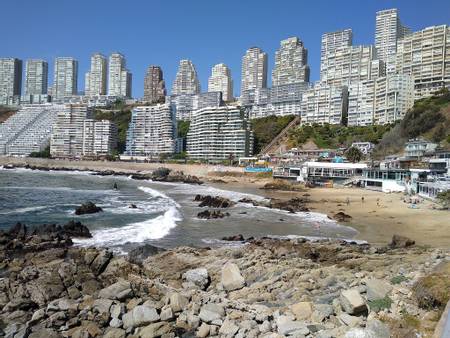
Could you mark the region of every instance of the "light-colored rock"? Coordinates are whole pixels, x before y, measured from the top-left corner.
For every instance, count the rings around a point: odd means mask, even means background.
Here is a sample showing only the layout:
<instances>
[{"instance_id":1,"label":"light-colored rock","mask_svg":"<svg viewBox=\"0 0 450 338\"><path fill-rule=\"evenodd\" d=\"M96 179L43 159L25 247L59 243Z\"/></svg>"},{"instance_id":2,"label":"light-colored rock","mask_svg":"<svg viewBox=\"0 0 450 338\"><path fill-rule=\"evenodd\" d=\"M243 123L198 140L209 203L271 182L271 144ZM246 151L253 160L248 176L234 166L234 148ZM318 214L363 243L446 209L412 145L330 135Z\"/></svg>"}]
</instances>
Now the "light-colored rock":
<instances>
[{"instance_id":1,"label":"light-colored rock","mask_svg":"<svg viewBox=\"0 0 450 338\"><path fill-rule=\"evenodd\" d=\"M357 315L366 311L367 311L367 307L362 297L358 291L354 289L348 289L350 290L345 290L341 292L340 297L340 302L343 310L349 314Z\"/></svg>"},{"instance_id":2,"label":"light-colored rock","mask_svg":"<svg viewBox=\"0 0 450 338\"><path fill-rule=\"evenodd\" d=\"M125 330L112 327L114 328L110 328L106 329L105 333L103 337L106 338L124 338L126 337L126 333Z\"/></svg>"},{"instance_id":3,"label":"light-colored rock","mask_svg":"<svg viewBox=\"0 0 450 338\"><path fill-rule=\"evenodd\" d=\"M102 313L110 313L110 309L112 305L113 301L109 299L98 299L94 301L93 305L93 309L95 312Z\"/></svg>"},{"instance_id":4,"label":"light-colored rock","mask_svg":"<svg viewBox=\"0 0 450 338\"><path fill-rule=\"evenodd\" d=\"M241 289L245 284L245 280L242 276L239 268L235 263L228 262L222 267L221 278L221 283L223 287L226 291L231 291Z\"/></svg>"},{"instance_id":5,"label":"light-colored rock","mask_svg":"<svg viewBox=\"0 0 450 338\"><path fill-rule=\"evenodd\" d=\"M125 312L125 308L124 304L113 304L110 309L110 316L113 318L118 318Z\"/></svg>"},{"instance_id":6,"label":"light-colored rock","mask_svg":"<svg viewBox=\"0 0 450 338\"><path fill-rule=\"evenodd\" d=\"M119 281L99 291L99 298L103 298L115 300L123 300L131 296L132 294L131 285L129 281L121 280L119 280Z\"/></svg>"},{"instance_id":7,"label":"light-colored rock","mask_svg":"<svg viewBox=\"0 0 450 338\"><path fill-rule=\"evenodd\" d=\"M209 282L209 275L207 269L203 268L196 268L198 269L194 269L186 271L182 276L183 279L189 283L190 283L198 287L203 290L208 286Z\"/></svg>"},{"instance_id":8,"label":"light-colored rock","mask_svg":"<svg viewBox=\"0 0 450 338\"><path fill-rule=\"evenodd\" d=\"M57 299L51 302L47 305L47 311L63 311L74 310L74 311L78 310L78 302L74 301L75 300L64 298L60 298L62 299Z\"/></svg>"},{"instance_id":9,"label":"light-colored rock","mask_svg":"<svg viewBox=\"0 0 450 338\"><path fill-rule=\"evenodd\" d=\"M334 307L328 304L315 304L314 306L314 310L312 314L311 319L313 322L319 323L323 321L334 313Z\"/></svg>"},{"instance_id":10,"label":"light-colored rock","mask_svg":"<svg viewBox=\"0 0 450 338\"><path fill-rule=\"evenodd\" d=\"M390 338L391 336L389 328L387 325L376 319L371 319L373 320L368 320L366 325L366 329L373 331L376 335L377 338Z\"/></svg>"},{"instance_id":11,"label":"light-colored rock","mask_svg":"<svg viewBox=\"0 0 450 338\"><path fill-rule=\"evenodd\" d=\"M178 293L174 292L176 293L172 293L169 298L169 303L173 312L175 313L184 310L189 303L188 299L182 295Z\"/></svg>"},{"instance_id":12,"label":"light-colored rock","mask_svg":"<svg viewBox=\"0 0 450 338\"><path fill-rule=\"evenodd\" d=\"M229 336L233 337L239 330L239 327L232 321L228 319L226 319L223 323L219 330L219 333L224 336Z\"/></svg>"},{"instance_id":13,"label":"light-colored rock","mask_svg":"<svg viewBox=\"0 0 450 338\"><path fill-rule=\"evenodd\" d=\"M298 302L300 303L292 304L290 308L292 312L295 316L297 320L305 320L311 317L313 309L312 308L312 303L310 302Z\"/></svg>"},{"instance_id":14,"label":"light-colored rock","mask_svg":"<svg viewBox=\"0 0 450 338\"><path fill-rule=\"evenodd\" d=\"M284 336L289 335L305 335L309 334L309 330L304 323L298 322L293 320L286 316L279 316L276 320L276 322L278 330L277 330L279 334Z\"/></svg>"},{"instance_id":15,"label":"light-colored rock","mask_svg":"<svg viewBox=\"0 0 450 338\"><path fill-rule=\"evenodd\" d=\"M370 279L366 281L367 291L367 298L370 302L371 301L384 298L391 292L392 288L392 286L386 282L383 281L378 279Z\"/></svg>"},{"instance_id":16,"label":"light-colored rock","mask_svg":"<svg viewBox=\"0 0 450 338\"><path fill-rule=\"evenodd\" d=\"M61 336L60 334L53 330L49 328L43 328L31 333L28 337L29 338L60 338ZM108 337L111 338L113 337Z\"/></svg>"},{"instance_id":17,"label":"light-colored rock","mask_svg":"<svg viewBox=\"0 0 450 338\"><path fill-rule=\"evenodd\" d=\"M142 305L135 306L131 311L124 314L122 318L123 326L125 329L138 327L150 324L150 323L155 322L159 320L159 316L156 309Z\"/></svg>"},{"instance_id":18,"label":"light-colored rock","mask_svg":"<svg viewBox=\"0 0 450 338\"><path fill-rule=\"evenodd\" d=\"M122 320L119 319L115 317L116 318L114 318L110 321L109 326L114 328L118 328L122 327L123 323Z\"/></svg>"},{"instance_id":19,"label":"light-colored rock","mask_svg":"<svg viewBox=\"0 0 450 338\"><path fill-rule=\"evenodd\" d=\"M210 333L210 325L206 324L207 323L202 323L202 324L198 329L196 336L200 338L204 338L208 336Z\"/></svg>"},{"instance_id":20,"label":"light-colored rock","mask_svg":"<svg viewBox=\"0 0 450 338\"><path fill-rule=\"evenodd\" d=\"M355 327L360 326L361 322L362 324L362 320L361 318L356 316L352 316L346 313L343 313L339 315L338 318L341 322L347 326L351 327Z\"/></svg>"},{"instance_id":21,"label":"light-colored rock","mask_svg":"<svg viewBox=\"0 0 450 338\"><path fill-rule=\"evenodd\" d=\"M139 337L144 338L150 338L161 337L161 336L170 332L170 327L168 323L164 322L157 322L159 323L154 323L147 326L139 330Z\"/></svg>"},{"instance_id":22,"label":"light-colored rock","mask_svg":"<svg viewBox=\"0 0 450 338\"><path fill-rule=\"evenodd\" d=\"M167 321L173 318L174 317L173 314L172 310L170 306L166 306L161 309L160 318L163 321Z\"/></svg>"},{"instance_id":23,"label":"light-colored rock","mask_svg":"<svg viewBox=\"0 0 450 338\"><path fill-rule=\"evenodd\" d=\"M344 337L347 338L378 338L375 333L371 330L364 329L358 328L354 328L348 331L347 331Z\"/></svg>"},{"instance_id":24,"label":"light-colored rock","mask_svg":"<svg viewBox=\"0 0 450 338\"><path fill-rule=\"evenodd\" d=\"M271 329L271 325L269 321L267 320L266 319L263 323L258 326L259 331L262 333L266 333L270 331Z\"/></svg>"},{"instance_id":25,"label":"light-colored rock","mask_svg":"<svg viewBox=\"0 0 450 338\"><path fill-rule=\"evenodd\" d=\"M209 323L210 323L216 320L220 320L225 315L225 311L223 306L218 304L210 303L203 305L202 307L199 314L200 319L204 322Z\"/></svg>"}]
</instances>

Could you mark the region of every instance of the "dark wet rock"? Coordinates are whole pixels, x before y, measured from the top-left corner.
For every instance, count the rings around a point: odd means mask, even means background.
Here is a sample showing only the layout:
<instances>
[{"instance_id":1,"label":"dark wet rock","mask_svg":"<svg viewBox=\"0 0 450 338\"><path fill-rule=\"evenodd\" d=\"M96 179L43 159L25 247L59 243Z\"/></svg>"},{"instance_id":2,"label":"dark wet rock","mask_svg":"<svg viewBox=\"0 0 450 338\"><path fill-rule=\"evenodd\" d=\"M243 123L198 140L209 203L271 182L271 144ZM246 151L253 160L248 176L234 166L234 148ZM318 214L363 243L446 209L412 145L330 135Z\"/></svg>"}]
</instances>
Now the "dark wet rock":
<instances>
[{"instance_id":1,"label":"dark wet rock","mask_svg":"<svg viewBox=\"0 0 450 338\"><path fill-rule=\"evenodd\" d=\"M128 259L131 263L139 265L143 263L143 261L149 257L165 251L165 249L148 244L144 245L136 248L130 251L128 255Z\"/></svg>"},{"instance_id":2,"label":"dark wet rock","mask_svg":"<svg viewBox=\"0 0 450 338\"><path fill-rule=\"evenodd\" d=\"M347 222L351 220L352 218L353 217L343 212L338 212L333 215L327 217L334 220L335 220L339 222Z\"/></svg>"},{"instance_id":3,"label":"dark wet rock","mask_svg":"<svg viewBox=\"0 0 450 338\"><path fill-rule=\"evenodd\" d=\"M223 211L217 210L211 210L213 211L208 210L204 210L204 211L198 213L197 216L198 218L203 219L218 219L230 216L230 214L226 212L226 213L221 212Z\"/></svg>"},{"instance_id":4,"label":"dark wet rock","mask_svg":"<svg viewBox=\"0 0 450 338\"><path fill-rule=\"evenodd\" d=\"M196 195L194 201L200 202L199 207L223 208L227 208L232 206L236 203L229 199L222 197L218 196L204 195Z\"/></svg>"},{"instance_id":5,"label":"dark wet rock","mask_svg":"<svg viewBox=\"0 0 450 338\"><path fill-rule=\"evenodd\" d=\"M133 209L137 209L137 206L135 204L131 204L130 203L129 208Z\"/></svg>"},{"instance_id":6,"label":"dark wet rock","mask_svg":"<svg viewBox=\"0 0 450 338\"><path fill-rule=\"evenodd\" d=\"M225 241L245 241L245 239L243 235L241 234L237 234L239 235L228 236L220 238Z\"/></svg>"},{"instance_id":7,"label":"dark wet rock","mask_svg":"<svg viewBox=\"0 0 450 338\"><path fill-rule=\"evenodd\" d=\"M197 176L187 175L180 171L172 171L167 168L162 167L153 171L150 177L153 181L172 182L181 182L189 184L204 184Z\"/></svg>"},{"instance_id":8,"label":"dark wet rock","mask_svg":"<svg viewBox=\"0 0 450 338\"><path fill-rule=\"evenodd\" d=\"M103 211L101 207L96 206L93 202L89 201L83 204L75 210L75 214L78 215L88 214L97 213Z\"/></svg>"},{"instance_id":9,"label":"dark wet rock","mask_svg":"<svg viewBox=\"0 0 450 338\"><path fill-rule=\"evenodd\" d=\"M406 248L411 246L415 244L415 241L403 236L398 235L394 235L392 238L391 242L389 245L390 248Z\"/></svg>"},{"instance_id":10,"label":"dark wet rock","mask_svg":"<svg viewBox=\"0 0 450 338\"><path fill-rule=\"evenodd\" d=\"M287 211L291 213L300 212L308 212L309 210L306 206L307 200L303 198L293 198L289 200L278 200L272 199L269 204L269 207L274 209L278 209Z\"/></svg>"}]
</instances>

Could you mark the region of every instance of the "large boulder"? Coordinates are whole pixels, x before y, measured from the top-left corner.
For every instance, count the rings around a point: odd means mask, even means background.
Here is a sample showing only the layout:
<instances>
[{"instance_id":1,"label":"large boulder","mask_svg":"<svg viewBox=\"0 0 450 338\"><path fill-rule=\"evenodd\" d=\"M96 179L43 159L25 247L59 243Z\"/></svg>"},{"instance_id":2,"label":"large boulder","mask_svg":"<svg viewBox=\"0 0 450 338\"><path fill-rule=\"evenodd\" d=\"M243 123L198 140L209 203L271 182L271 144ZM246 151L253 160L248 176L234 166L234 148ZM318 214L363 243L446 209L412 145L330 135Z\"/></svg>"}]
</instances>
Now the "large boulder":
<instances>
[{"instance_id":1,"label":"large boulder","mask_svg":"<svg viewBox=\"0 0 450 338\"><path fill-rule=\"evenodd\" d=\"M203 305L200 311L199 316L200 318L203 322L210 323L216 320L221 319L225 316L225 310L223 306L219 304L211 303L210 303Z\"/></svg>"},{"instance_id":2,"label":"large boulder","mask_svg":"<svg viewBox=\"0 0 450 338\"><path fill-rule=\"evenodd\" d=\"M132 263L140 265L144 262L143 261L149 257L165 251L165 249L148 244L144 244L146 245L140 246L132 250L128 253L128 260Z\"/></svg>"},{"instance_id":3,"label":"large boulder","mask_svg":"<svg viewBox=\"0 0 450 338\"><path fill-rule=\"evenodd\" d=\"M223 287L226 291L231 291L240 289L245 286L245 278L241 275L239 267L235 263L228 262L223 266L221 274L221 283Z\"/></svg>"},{"instance_id":4,"label":"large boulder","mask_svg":"<svg viewBox=\"0 0 450 338\"><path fill-rule=\"evenodd\" d=\"M150 323L157 322L160 318L155 308L150 307L145 305L138 305L128 312L124 314L122 319L123 321L123 326L125 329L138 327L150 324Z\"/></svg>"},{"instance_id":5,"label":"large boulder","mask_svg":"<svg viewBox=\"0 0 450 338\"><path fill-rule=\"evenodd\" d=\"M289 335L296 336L305 335L309 334L309 330L305 324L301 322L295 321L286 316L279 316L276 320L278 331L279 334L285 336L291 336Z\"/></svg>"},{"instance_id":6,"label":"large boulder","mask_svg":"<svg viewBox=\"0 0 450 338\"><path fill-rule=\"evenodd\" d=\"M183 279L187 282L198 287L203 290L205 290L208 286L210 282L209 274L208 273L207 269L203 268L198 268L196 269L192 269L185 272L182 276Z\"/></svg>"},{"instance_id":7,"label":"large boulder","mask_svg":"<svg viewBox=\"0 0 450 338\"><path fill-rule=\"evenodd\" d=\"M132 295L132 291L130 282L125 280L119 280L119 281L99 291L99 298L104 298L114 300L123 300L127 298Z\"/></svg>"},{"instance_id":8,"label":"large boulder","mask_svg":"<svg viewBox=\"0 0 450 338\"><path fill-rule=\"evenodd\" d=\"M101 207L96 206L93 202L89 201L76 208L75 213L77 215L89 214L96 213L103 211Z\"/></svg>"},{"instance_id":9,"label":"large boulder","mask_svg":"<svg viewBox=\"0 0 450 338\"><path fill-rule=\"evenodd\" d=\"M312 309L312 303L310 302L300 302L295 304L291 305L291 310L292 312L295 316L297 320L305 320L310 318L312 314L313 310Z\"/></svg>"},{"instance_id":10,"label":"large boulder","mask_svg":"<svg viewBox=\"0 0 450 338\"><path fill-rule=\"evenodd\" d=\"M218 210L211 210L213 211L207 210L205 210L198 213L197 216L200 219L218 219L226 217L231 215L228 213L223 213L222 211Z\"/></svg>"},{"instance_id":11,"label":"large boulder","mask_svg":"<svg viewBox=\"0 0 450 338\"><path fill-rule=\"evenodd\" d=\"M415 244L415 241L403 236L397 235L393 235L391 242L389 245L389 247L394 248L404 248L409 247Z\"/></svg>"},{"instance_id":12,"label":"large boulder","mask_svg":"<svg viewBox=\"0 0 450 338\"><path fill-rule=\"evenodd\" d=\"M379 299L382 299L386 297L388 293L390 293L392 289L391 285L381 280L375 279L370 279L366 281L367 291L367 298L370 302L371 301Z\"/></svg>"},{"instance_id":13,"label":"large boulder","mask_svg":"<svg viewBox=\"0 0 450 338\"><path fill-rule=\"evenodd\" d=\"M367 307L363 299L358 290L354 289L348 289L350 290L345 290L341 292L340 297L340 302L343 310L349 314L356 315L363 313L367 311Z\"/></svg>"}]
</instances>

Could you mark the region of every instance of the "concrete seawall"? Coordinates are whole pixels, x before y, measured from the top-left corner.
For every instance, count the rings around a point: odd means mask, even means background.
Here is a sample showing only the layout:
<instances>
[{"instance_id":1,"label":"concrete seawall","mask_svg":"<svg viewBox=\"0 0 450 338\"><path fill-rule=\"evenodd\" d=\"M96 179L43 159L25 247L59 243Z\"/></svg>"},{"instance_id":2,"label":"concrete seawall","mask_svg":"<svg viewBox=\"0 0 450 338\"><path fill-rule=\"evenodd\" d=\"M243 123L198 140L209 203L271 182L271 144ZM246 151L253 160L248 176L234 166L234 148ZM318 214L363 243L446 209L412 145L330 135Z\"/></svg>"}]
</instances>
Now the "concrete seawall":
<instances>
[{"instance_id":1,"label":"concrete seawall","mask_svg":"<svg viewBox=\"0 0 450 338\"><path fill-rule=\"evenodd\" d=\"M165 167L175 171L183 171L185 174L199 176L206 176L211 173L216 172L230 172L243 173L245 168L219 165L193 164L154 163L147 163L125 162L93 161L79 160L81 161L69 160L35 158L0 157L0 165L6 165L10 164L15 165L28 165L52 168L57 167L62 167L75 170L86 170L99 171L110 170L133 173L138 172L152 171L161 167Z\"/></svg>"}]
</instances>

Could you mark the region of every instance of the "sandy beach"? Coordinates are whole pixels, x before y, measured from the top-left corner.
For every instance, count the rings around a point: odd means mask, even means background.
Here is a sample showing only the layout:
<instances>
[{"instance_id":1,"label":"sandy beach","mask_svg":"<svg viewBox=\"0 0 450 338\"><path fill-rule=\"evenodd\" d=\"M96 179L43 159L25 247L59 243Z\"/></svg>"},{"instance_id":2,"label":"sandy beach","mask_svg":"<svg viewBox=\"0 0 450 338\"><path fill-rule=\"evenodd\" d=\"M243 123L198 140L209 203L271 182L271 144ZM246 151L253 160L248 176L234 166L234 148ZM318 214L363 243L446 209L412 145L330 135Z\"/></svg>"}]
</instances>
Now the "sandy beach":
<instances>
[{"instance_id":1,"label":"sandy beach","mask_svg":"<svg viewBox=\"0 0 450 338\"><path fill-rule=\"evenodd\" d=\"M242 174L242 168L229 168L221 166L181 165L176 165L164 165L174 170L181 170L186 173L198 175L208 183L224 189L245 192L262 195L266 197L287 199L308 194L310 201L308 205L311 211L319 212L327 215L332 215L340 211L352 216L351 220L343 223L356 229L359 233L356 238L365 240L373 244L387 244L395 233L415 240L417 244L434 247L448 247L450 243L450 211L435 210L431 207L436 204L426 200L419 204L417 209L410 208L408 203L403 202L404 194L396 193L390 194L355 188L313 188L298 192L259 189L266 183L271 181L271 179ZM67 168L89 170L105 170L128 171L132 172L150 170L163 166L162 164L156 163L149 164L143 163L75 161L61 161L37 159L22 159L0 158L0 166L8 163L59 166ZM347 199L351 200L349 204L345 203ZM223 173L227 170L233 173Z\"/></svg>"}]
</instances>

